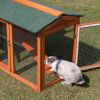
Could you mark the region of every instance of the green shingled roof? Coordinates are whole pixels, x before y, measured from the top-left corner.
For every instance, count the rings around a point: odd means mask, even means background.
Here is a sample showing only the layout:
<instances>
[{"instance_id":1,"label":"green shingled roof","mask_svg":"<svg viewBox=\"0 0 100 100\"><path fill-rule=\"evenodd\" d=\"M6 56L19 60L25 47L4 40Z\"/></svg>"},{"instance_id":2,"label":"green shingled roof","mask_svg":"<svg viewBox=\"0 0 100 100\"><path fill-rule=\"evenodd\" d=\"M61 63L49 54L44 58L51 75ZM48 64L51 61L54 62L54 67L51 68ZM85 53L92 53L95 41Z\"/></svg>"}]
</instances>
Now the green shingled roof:
<instances>
[{"instance_id":1,"label":"green shingled roof","mask_svg":"<svg viewBox=\"0 0 100 100\"><path fill-rule=\"evenodd\" d=\"M45 13L32 8L25 6L15 2L12 1L14 0L0 0L0 18L5 20L16 25L29 31L34 33L35 34L39 32L41 30L46 26L56 20L58 17L53 16L49 14L47 14ZM76 14L75 13L71 13L68 11L66 11L57 7L54 7L53 5L53 7L47 4L38 2L36 0L32 0L32 1L42 4L46 5L53 8L58 9L65 12L67 15L76 16L81 16Z\"/></svg>"}]
</instances>

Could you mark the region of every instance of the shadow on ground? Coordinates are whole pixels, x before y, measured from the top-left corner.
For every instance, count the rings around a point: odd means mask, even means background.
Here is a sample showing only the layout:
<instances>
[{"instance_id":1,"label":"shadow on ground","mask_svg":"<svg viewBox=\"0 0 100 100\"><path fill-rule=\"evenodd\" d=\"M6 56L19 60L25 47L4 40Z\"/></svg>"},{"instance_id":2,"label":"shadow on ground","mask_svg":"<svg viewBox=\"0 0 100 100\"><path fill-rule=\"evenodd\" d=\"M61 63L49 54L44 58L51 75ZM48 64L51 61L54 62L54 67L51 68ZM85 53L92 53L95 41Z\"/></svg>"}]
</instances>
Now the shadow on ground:
<instances>
[{"instance_id":1,"label":"shadow on ground","mask_svg":"<svg viewBox=\"0 0 100 100\"><path fill-rule=\"evenodd\" d=\"M89 87L90 85L89 86L90 81L88 77L88 75L87 77L84 73L83 76L83 77L85 81L85 83L81 85L77 85L77 86L84 87Z\"/></svg>"}]
</instances>

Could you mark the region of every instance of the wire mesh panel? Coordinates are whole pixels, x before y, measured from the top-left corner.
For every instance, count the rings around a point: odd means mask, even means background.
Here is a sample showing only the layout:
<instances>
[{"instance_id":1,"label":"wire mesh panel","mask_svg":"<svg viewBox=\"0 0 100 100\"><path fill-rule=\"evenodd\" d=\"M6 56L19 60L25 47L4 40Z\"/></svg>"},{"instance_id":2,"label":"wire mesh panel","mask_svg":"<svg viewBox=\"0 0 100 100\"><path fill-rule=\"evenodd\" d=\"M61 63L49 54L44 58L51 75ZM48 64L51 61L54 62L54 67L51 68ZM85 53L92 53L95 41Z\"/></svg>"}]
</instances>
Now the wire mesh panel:
<instances>
[{"instance_id":1,"label":"wire mesh panel","mask_svg":"<svg viewBox=\"0 0 100 100\"><path fill-rule=\"evenodd\" d=\"M49 56L56 56L61 58L64 59L71 61L72 59L72 54L73 40L74 33L73 29L74 31L73 27L69 27L71 28L67 28L66 30L63 30L48 36L46 39L46 54Z\"/></svg>"},{"instance_id":2,"label":"wire mesh panel","mask_svg":"<svg viewBox=\"0 0 100 100\"><path fill-rule=\"evenodd\" d=\"M90 25L91 26L86 25L80 28L79 29L79 41L80 39L79 43L78 56L78 65L81 66L85 66L94 64L98 64L99 63L100 65L100 24L96 26Z\"/></svg>"},{"instance_id":3,"label":"wire mesh panel","mask_svg":"<svg viewBox=\"0 0 100 100\"><path fill-rule=\"evenodd\" d=\"M46 41L46 55L49 56L55 56L59 58L60 59L69 60L67 61L72 61L72 54L73 40L73 34L74 36L73 32L74 33L73 29L74 31L73 27L69 27L71 28L67 28L66 30L63 30L53 34L47 36ZM58 77L57 74L53 73L52 74L48 75L50 74L46 75L45 79L46 83L47 83L57 78Z\"/></svg>"},{"instance_id":4,"label":"wire mesh panel","mask_svg":"<svg viewBox=\"0 0 100 100\"><path fill-rule=\"evenodd\" d=\"M6 28L6 24L5 24L1 22L0 23L0 61L1 61L6 64L8 64L8 55L7 42L7 35Z\"/></svg>"},{"instance_id":5,"label":"wire mesh panel","mask_svg":"<svg viewBox=\"0 0 100 100\"><path fill-rule=\"evenodd\" d=\"M36 83L37 83L37 63L36 59L37 55L37 40L36 36L31 35L31 33L24 30L20 28L15 26L13 30L14 30L14 52L15 66L15 70L16 74L17 74L31 82Z\"/></svg>"}]
</instances>

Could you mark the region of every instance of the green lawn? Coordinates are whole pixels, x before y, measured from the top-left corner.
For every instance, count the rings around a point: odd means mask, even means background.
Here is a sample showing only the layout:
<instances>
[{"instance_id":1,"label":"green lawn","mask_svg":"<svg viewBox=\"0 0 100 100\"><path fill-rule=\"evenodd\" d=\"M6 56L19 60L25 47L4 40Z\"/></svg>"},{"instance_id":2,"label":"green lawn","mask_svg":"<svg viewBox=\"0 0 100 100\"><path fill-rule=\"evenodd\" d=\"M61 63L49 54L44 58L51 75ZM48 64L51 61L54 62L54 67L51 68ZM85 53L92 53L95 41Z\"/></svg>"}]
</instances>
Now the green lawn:
<instances>
[{"instance_id":1,"label":"green lawn","mask_svg":"<svg viewBox=\"0 0 100 100\"><path fill-rule=\"evenodd\" d=\"M59 83L47 89L40 93L40 94L35 91L22 83L18 81L12 77L0 70L0 100L91 100L99 100L100 92L100 69L96 69L88 72L84 72L84 77L86 81L86 83L82 86L71 86L73 87L67 86L62 86L61 83ZM100 21L100 0L37 0L40 1L44 1L48 3L62 7L68 10L73 10L83 15L84 17L81 18L81 23L89 22ZM49 55L57 55L62 56L65 60L66 58L69 60L71 59L67 57L71 57L72 41L71 37L73 36L72 32L73 32L71 27L70 29L66 29L66 31L62 31L57 34L59 35L54 35L52 38L52 36L47 39L47 43L51 45L46 45L47 49L47 51L45 51L49 53ZM100 33L100 29L98 27L97 30L92 29L83 30L82 33L89 34L87 35L81 35L81 43L84 47L91 48L94 50L97 50L97 55L99 56L97 60L100 61L100 55L99 57L100 47L100 42L99 40L100 34L97 35L97 34L92 36L93 42L88 41L90 40L91 31L97 33L99 32ZM64 45L57 46L57 42L58 44L62 44L62 41ZM99 44L94 41L97 40L98 40ZM49 42L48 40L53 40ZM29 72L25 73L28 74ZM86 38L83 37L87 36L86 37ZM67 44L66 42L67 40ZM53 45L53 49L52 47ZM68 45L68 49L67 47ZM81 50L80 52L82 52ZM98 30L99 29L99 31Z\"/></svg>"}]
</instances>

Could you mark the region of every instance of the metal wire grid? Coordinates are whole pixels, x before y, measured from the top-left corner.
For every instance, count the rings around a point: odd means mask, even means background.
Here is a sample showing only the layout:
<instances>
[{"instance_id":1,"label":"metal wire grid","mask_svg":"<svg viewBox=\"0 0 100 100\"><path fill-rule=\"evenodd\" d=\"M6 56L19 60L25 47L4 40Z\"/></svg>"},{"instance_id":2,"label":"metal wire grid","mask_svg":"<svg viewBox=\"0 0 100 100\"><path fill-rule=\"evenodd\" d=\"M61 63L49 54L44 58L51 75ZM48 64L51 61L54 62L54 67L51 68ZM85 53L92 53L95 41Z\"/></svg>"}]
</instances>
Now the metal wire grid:
<instances>
[{"instance_id":1,"label":"metal wire grid","mask_svg":"<svg viewBox=\"0 0 100 100\"><path fill-rule=\"evenodd\" d=\"M15 26L13 30L14 32L14 49L15 69L16 73L21 76L30 81L30 82L37 83L37 62L34 58L37 56L37 40L36 36L30 35L32 34L20 28Z\"/></svg>"},{"instance_id":2,"label":"metal wire grid","mask_svg":"<svg viewBox=\"0 0 100 100\"><path fill-rule=\"evenodd\" d=\"M71 28L68 28L65 30L60 31L51 35L46 38L46 54L49 56L56 56L60 58L61 59L65 59L71 61L72 59L72 54L73 40L74 33L73 29L74 31L73 27L69 27Z\"/></svg>"},{"instance_id":3,"label":"metal wire grid","mask_svg":"<svg viewBox=\"0 0 100 100\"><path fill-rule=\"evenodd\" d=\"M80 29L80 38L79 47L79 51L78 56L79 54L78 59L78 65L81 66L89 65L93 64L98 63L100 62L100 26L95 26L97 27L92 27L84 28Z\"/></svg>"},{"instance_id":4,"label":"metal wire grid","mask_svg":"<svg viewBox=\"0 0 100 100\"><path fill-rule=\"evenodd\" d=\"M0 61L1 61L6 64L8 64L8 55L7 42L7 38L6 25L4 23L0 22Z\"/></svg>"},{"instance_id":5,"label":"metal wire grid","mask_svg":"<svg viewBox=\"0 0 100 100\"><path fill-rule=\"evenodd\" d=\"M72 51L73 41L74 31L73 27L69 27L71 28L67 28L66 30L63 30L48 36L46 39L46 47L45 51L46 49L46 54L49 56L56 56L61 59L66 59L64 60L72 61ZM59 76L57 74L53 73L52 72L49 76L49 74L45 76L45 82L48 83L57 78Z\"/></svg>"}]
</instances>

